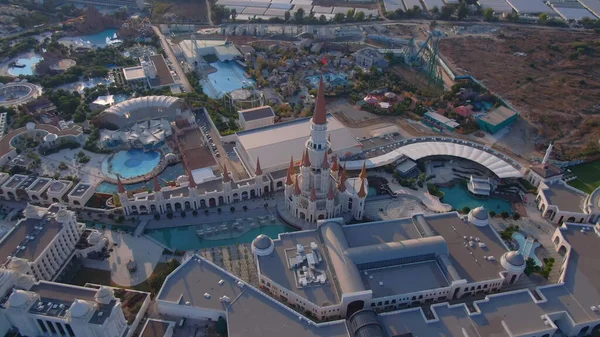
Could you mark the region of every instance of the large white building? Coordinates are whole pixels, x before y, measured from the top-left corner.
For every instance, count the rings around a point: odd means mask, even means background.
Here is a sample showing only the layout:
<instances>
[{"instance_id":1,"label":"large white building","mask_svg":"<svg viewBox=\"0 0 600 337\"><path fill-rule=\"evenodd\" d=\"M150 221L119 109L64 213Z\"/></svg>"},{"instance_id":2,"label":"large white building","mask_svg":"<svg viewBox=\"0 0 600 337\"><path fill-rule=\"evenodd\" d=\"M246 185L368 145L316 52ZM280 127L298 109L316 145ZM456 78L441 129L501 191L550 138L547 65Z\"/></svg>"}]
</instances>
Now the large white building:
<instances>
[{"instance_id":1,"label":"large white building","mask_svg":"<svg viewBox=\"0 0 600 337\"><path fill-rule=\"evenodd\" d=\"M322 77L319 84L319 90L311 123L311 134L306 143L299 174L297 173L292 157L289 167L285 184L285 198L286 208L293 217L313 223L323 219L328 219L343 216L345 212L352 214L354 218L361 219L364 211L364 203L368 189L368 182L366 178L366 167L364 166L358 179L348 179L346 170L339 167L337 157L330 158L331 144L328 138L327 121L325 108L324 85Z\"/></svg>"},{"instance_id":2,"label":"large white building","mask_svg":"<svg viewBox=\"0 0 600 337\"><path fill-rule=\"evenodd\" d=\"M33 276L37 280L53 280L71 259L75 251L75 247L79 240L84 229L84 225L76 221L75 213L66 209L66 205L54 204L47 208L28 205L24 211L25 219L20 220L16 226L0 241L0 256L4 259L0 268L13 270L22 274Z\"/></svg>"},{"instance_id":3,"label":"large white building","mask_svg":"<svg viewBox=\"0 0 600 337\"><path fill-rule=\"evenodd\" d=\"M273 125L275 121L275 114L271 106L262 106L260 107L246 109L238 111L239 119L240 126L245 130L250 130L262 127Z\"/></svg>"}]
</instances>

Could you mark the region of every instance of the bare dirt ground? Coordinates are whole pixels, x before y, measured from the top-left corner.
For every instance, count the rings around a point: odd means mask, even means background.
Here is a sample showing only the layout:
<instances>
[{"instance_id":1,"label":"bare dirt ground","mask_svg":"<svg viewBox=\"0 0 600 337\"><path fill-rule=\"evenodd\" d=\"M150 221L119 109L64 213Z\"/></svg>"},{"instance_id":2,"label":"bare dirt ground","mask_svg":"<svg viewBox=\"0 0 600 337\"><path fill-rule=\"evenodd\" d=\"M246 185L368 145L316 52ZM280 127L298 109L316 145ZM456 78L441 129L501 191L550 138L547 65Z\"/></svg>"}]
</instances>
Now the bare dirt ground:
<instances>
[{"instance_id":1,"label":"bare dirt ground","mask_svg":"<svg viewBox=\"0 0 600 337\"><path fill-rule=\"evenodd\" d=\"M442 40L440 52L458 74L470 74L485 84L490 90L508 100L537 131L536 133L547 141L556 141L557 158L564 159L580 155L582 150L591 141L596 142L600 135L600 38L595 34L580 31L544 30L511 27L503 29L489 37L461 37Z\"/></svg>"},{"instance_id":2,"label":"bare dirt ground","mask_svg":"<svg viewBox=\"0 0 600 337\"><path fill-rule=\"evenodd\" d=\"M207 6L206 1L185 2L181 0L162 0L155 3L153 11L152 20L157 22L166 23L172 22L175 23L209 23L209 12Z\"/></svg>"}]
</instances>

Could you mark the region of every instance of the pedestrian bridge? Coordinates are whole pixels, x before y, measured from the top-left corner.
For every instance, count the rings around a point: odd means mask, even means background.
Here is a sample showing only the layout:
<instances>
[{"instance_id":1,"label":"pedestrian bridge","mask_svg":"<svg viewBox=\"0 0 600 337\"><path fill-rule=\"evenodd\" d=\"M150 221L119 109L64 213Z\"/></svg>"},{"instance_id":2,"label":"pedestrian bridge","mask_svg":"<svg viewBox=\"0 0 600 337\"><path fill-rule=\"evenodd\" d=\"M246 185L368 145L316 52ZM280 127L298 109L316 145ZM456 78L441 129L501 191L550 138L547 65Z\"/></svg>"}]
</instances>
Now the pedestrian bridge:
<instances>
[{"instance_id":1,"label":"pedestrian bridge","mask_svg":"<svg viewBox=\"0 0 600 337\"><path fill-rule=\"evenodd\" d=\"M382 166L393 163L403 156L405 156L415 161L430 156L451 156L473 161L484 166L500 178L518 178L523 176L523 170L522 166L512 159L501 153L481 144L459 139L444 137L420 137L404 140L396 143L399 147L385 154L375 157L366 159L366 166L368 169ZM343 162L348 170L361 170L364 160L354 160Z\"/></svg>"}]
</instances>

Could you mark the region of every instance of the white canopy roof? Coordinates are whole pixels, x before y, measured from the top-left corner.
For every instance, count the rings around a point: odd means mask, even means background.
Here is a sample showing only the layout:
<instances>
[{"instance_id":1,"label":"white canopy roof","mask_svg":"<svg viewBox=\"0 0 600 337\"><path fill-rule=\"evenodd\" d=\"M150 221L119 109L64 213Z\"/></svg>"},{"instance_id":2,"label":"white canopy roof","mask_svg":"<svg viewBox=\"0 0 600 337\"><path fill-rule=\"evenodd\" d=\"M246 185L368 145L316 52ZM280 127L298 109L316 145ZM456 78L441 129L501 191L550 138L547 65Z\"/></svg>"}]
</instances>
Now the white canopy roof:
<instances>
[{"instance_id":1,"label":"white canopy roof","mask_svg":"<svg viewBox=\"0 0 600 337\"><path fill-rule=\"evenodd\" d=\"M366 164L367 168L373 168L378 167L392 163L403 155L415 160L431 156L441 155L444 156L452 156L470 160L478 163L486 167L500 178L511 178L522 177L521 166L513 160L503 154L483 145L467 141L457 139L442 137L424 137L405 140L397 149L380 156L367 159ZM354 161L346 161L345 163L348 170L361 170L364 160L356 160Z\"/></svg>"}]
</instances>

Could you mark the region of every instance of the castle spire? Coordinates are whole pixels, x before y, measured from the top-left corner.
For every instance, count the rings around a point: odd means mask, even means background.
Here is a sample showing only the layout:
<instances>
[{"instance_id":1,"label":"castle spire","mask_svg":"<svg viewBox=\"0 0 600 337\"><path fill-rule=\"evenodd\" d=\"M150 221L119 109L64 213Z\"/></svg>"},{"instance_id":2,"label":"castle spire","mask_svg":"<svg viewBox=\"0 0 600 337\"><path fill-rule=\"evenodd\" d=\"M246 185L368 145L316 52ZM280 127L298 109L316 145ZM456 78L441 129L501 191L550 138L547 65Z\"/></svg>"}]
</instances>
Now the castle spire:
<instances>
[{"instance_id":1,"label":"castle spire","mask_svg":"<svg viewBox=\"0 0 600 337\"><path fill-rule=\"evenodd\" d=\"M366 195L364 179L361 180L361 185L359 190L357 194L360 199L365 198L367 194Z\"/></svg>"},{"instance_id":2,"label":"castle spire","mask_svg":"<svg viewBox=\"0 0 600 337\"><path fill-rule=\"evenodd\" d=\"M225 163L223 166L223 182L230 182L231 180Z\"/></svg>"},{"instance_id":3,"label":"castle spire","mask_svg":"<svg viewBox=\"0 0 600 337\"><path fill-rule=\"evenodd\" d=\"M290 160L290 164L288 170L285 184L288 186L293 184L292 178L292 174L294 170L293 157L293 155Z\"/></svg>"},{"instance_id":4,"label":"castle spire","mask_svg":"<svg viewBox=\"0 0 600 337\"><path fill-rule=\"evenodd\" d=\"M340 180L338 185L338 189L340 192L344 192L346 190L346 186L345 183L347 179L346 165L344 163L344 168L343 168Z\"/></svg>"},{"instance_id":5,"label":"castle spire","mask_svg":"<svg viewBox=\"0 0 600 337\"><path fill-rule=\"evenodd\" d=\"M326 116L325 100L324 91L324 87L323 76L321 75L319 83L318 93L316 101L313 115L312 119L312 123L321 125L327 123Z\"/></svg>"},{"instance_id":6,"label":"castle spire","mask_svg":"<svg viewBox=\"0 0 600 337\"><path fill-rule=\"evenodd\" d=\"M297 173L294 180L294 194L296 195L300 195L301 193L301 191L299 185L299 177Z\"/></svg>"},{"instance_id":7,"label":"castle spire","mask_svg":"<svg viewBox=\"0 0 600 337\"><path fill-rule=\"evenodd\" d=\"M363 162L363 166L359 176L361 179L365 179L367 176L366 164L366 160L364 161Z\"/></svg>"},{"instance_id":8,"label":"castle spire","mask_svg":"<svg viewBox=\"0 0 600 337\"><path fill-rule=\"evenodd\" d=\"M311 186L311 190L310 199L308 199L312 202L316 201L317 197L316 198L316 193L314 185L314 183L312 183Z\"/></svg>"},{"instance_id":9,"label":"castle spire","mask_svg":"<svg viewBox=\"0 0 600 337\"><path fill-rule=\"evenodd\" d=\"M117 175L118 191L120 193L126 193L126 190L121 181L120 176L121 175Z\"/></svg>"},{"instance_id":10,"label":"castle spire","mask_svg":"<svg viewBox=\"0 0 600 337\"><path fill-rule=\"evenodd\" d=\"M336 172L339 171L340 168L337 156L334 156L333 164L332 167L332 171Z\"/></svg>"},{"instance_id":11,"label":"castle spire","mask_svg":"<svg viewBox=\"0 0 600 337\"><path fill-rule=\"evenodd\" d=\"M332 200L335 198L335 194L333 188L333 184L332 182L329 186L329 190L327 195L327 199Z\"/></svg>"},{"instance_id":12,"label":"castle spire","mask_svg":"<svg viewBox=\"0 0 600 337\"><path fill-rule=\"evenodd\" d=\"M263 174L263 172L260 165L260 161L258 155L257 157L256 168L255 175L259 176Z\"/></svg>"},{"instance_id":13,"label":"castle spire","mask_svg":"<svg viewBox=\"0 0 600 337\"><path fill-rule=\"evenodd\" d=\"M326 170L330 168L330 165L328 159L328 154L326 150L324 153L324 157L323 162L321 167Z\"/></svg>"},{"instance_id":14,"label":"castle spire","mask_svg":"<svg viewBox=\"0 0 600 337\"><path fill-rule=\"evenodd\" d=\"M304 167L310 167L311 165L310 159L309 157L308 148L306 148L304 154L303 159L303 163L302 163Z\"/></svg>"},{"instance_id":15,"label":"castle spire","mask_svg":"<svg viewBox=\"0 0 600 337\"><path fill-rule=\"evenodd\" d=\"M161 188L159 183L158 180L157 176L154 176L153 179L154 187L154 191L157 192L161 191Z\"/></svg>"}]
</instances>

